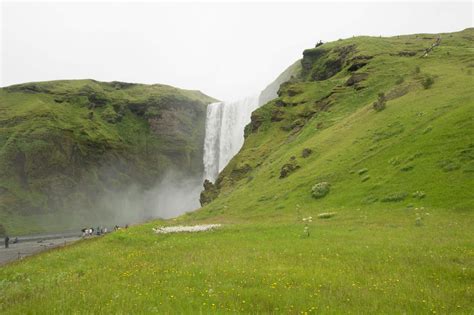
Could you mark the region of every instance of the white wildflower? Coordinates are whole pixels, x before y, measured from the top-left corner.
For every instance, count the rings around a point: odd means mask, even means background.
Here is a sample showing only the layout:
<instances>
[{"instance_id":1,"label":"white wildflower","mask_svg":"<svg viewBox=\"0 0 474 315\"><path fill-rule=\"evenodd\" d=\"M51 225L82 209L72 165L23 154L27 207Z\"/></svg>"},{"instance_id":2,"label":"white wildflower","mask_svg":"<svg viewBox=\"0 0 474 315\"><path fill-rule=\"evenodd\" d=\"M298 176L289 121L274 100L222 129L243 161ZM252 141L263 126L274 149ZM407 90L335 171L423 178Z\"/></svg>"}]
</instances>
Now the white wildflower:
<instances>
[{"instance_id":1,"label":"white wildflower","mask_svg":"<svg viewBox=\"0 0 474 315\"><path fill-rule=\"evenodd\" d=\"M209 224L205 225L183 226L175 226L163 227L153 228L153 231L158 234L178 233L181 232L198 232L210 230L217 228L221 226L221 224Z\"/></svg>"}]
</instances>

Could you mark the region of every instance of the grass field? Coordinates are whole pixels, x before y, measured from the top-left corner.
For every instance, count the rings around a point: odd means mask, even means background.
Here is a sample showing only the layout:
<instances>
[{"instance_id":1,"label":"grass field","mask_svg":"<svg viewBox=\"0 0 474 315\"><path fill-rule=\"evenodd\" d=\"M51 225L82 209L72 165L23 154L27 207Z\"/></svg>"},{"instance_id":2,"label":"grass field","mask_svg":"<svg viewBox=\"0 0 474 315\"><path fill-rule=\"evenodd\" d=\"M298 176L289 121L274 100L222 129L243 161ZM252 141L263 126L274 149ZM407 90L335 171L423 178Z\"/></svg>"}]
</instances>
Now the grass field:
<instances>
[{"instance_id":1,"label":"grass field","mask_svg":"<svg viewBox=\"0 0 474 315\"><path fill-rule=\"evenodd\" d=\"M222 220L226 224L220 229L209 232L161 235L154 234L150 228L164 223L158 221L116 232L99 239L94 239L39 255L0 269L0 312L10 314L45 313L236 313L349 313L470 314L473 310L473 257L472 228L474 221L471 215L445 210L423 209L422 225L416 224L417 210L399 209L395 210L372 209L368 210L341 210L331 219L316 219L317 212L301 211L301 215L313 215L309 238L303 235L304 226L297 212L276 222L270 219L251 223L242 221Z\"/></svg>"}]
</instances>

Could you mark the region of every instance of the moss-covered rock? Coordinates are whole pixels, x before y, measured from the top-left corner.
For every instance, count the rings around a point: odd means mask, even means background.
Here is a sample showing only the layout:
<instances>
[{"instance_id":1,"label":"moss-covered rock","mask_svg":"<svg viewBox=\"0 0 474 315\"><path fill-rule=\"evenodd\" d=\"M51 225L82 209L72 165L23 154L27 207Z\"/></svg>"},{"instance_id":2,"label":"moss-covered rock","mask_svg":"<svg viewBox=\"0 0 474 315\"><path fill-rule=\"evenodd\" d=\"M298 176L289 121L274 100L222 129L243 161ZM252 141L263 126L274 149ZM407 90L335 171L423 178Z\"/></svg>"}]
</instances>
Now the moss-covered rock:
<instances>
[{"instance_id":1,"label":"moss-covered rock","mask_svg":"<svg viewBox=\"0 0 474 315\"><path fill-rule=\"evenodd\" d=\"M296 163L296 160L292 160L288 163L286 163L281 167L280 172L280 179L288 177L289 175L301 167Z\"/></svg>"},{"instance_id":2,"label":"moss-covered rock","mask_svg":"<svg viewBox=\"0 0 474 315\"><path fill-rule=\"evenodd\" d=\"M213 183L206 179L203 184L204 190L201 192L200 197L200 202L201 206L203 206L209 203L214 200L218 196L219 192L217 186L213 184Z\"/></svg>"},{"instance_id":3,"label":"moss-covered rock","mask_svg":"<svg viewBox=\"0 0 474 315\"><path fill-rule=\"evenodd\" d=\"M317 199L325 197L329 192L330 190L330 184L327 182L322 182L315 184L312 188L311 193L313 198Z\"/></svg>"},{"instance_id":4,"label":"moss-covered rock","mask_svg":"<svg viewBox=\"0 0 474 315\"><path fill-rule=\"evenodd\" d=\"M265 120L263 116L259 111L253 111L251 115L251 121L245 128L244 133L244 137L247 137L249 134L254 133L256 132L264 121Z\"/></svg>"}]
</instances>

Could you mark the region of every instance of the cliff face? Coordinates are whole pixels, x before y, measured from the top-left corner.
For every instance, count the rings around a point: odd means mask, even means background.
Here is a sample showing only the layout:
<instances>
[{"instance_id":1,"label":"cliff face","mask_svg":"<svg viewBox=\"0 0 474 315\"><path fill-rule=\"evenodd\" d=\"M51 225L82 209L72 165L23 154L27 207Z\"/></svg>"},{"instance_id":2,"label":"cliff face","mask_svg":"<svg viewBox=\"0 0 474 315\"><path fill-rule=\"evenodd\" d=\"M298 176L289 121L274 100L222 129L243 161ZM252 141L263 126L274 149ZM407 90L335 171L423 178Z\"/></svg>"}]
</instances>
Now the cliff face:
<instances>
[{"instance_id":1,"label":"cliff face","mask_svg":"<svg viewBox=\"0 0 474 315\"><path fill-rule=\"evenodd\" d=\"M196 91L186 91L163 85L147 85L116 82L106 83L90 80L31 83L0 88L0 217L8 228L18 229L16 221L28 225L28 218L62 215L66 217L75 213L88 212L83 216L97 215L97 202L106 193L123 191L132 185L138 190L150 188L170 170L190 176L202 175L202 161L206 107L213 99Z\"/></svg>"}]
</instances>

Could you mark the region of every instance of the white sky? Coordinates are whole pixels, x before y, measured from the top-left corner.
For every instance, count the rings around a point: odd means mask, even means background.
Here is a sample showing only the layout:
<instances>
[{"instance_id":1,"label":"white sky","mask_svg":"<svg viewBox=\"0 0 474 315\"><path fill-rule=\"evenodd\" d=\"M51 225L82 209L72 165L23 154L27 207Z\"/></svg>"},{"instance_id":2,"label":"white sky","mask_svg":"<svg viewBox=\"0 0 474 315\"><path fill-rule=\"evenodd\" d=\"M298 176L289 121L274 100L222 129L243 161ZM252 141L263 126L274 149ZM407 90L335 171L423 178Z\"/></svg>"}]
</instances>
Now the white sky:
<instances>
[{"instance_id":1,"label":"white sky","mask_svg":"<svg viewBox=\"0 0 474 315\"><path fill-rule=\"evenodd\" d=\"M289 65L300 58L303 50L312 47L319 40L330 41L357 35L393 35L425 32L430 33L458 31L473 26L472 2L457 3L452 1L441 3L422 2L414 3L362 2L272 3L267 1L263 3L213 3L111 2L22 2L2 1L0 26L1 44L0 85L4 86L24 82L49 80L90 78L103 81L119 81L168 84L182 88L197 89L220 100L231 100L258 93Z\"/></svg>"}]
</instances>

